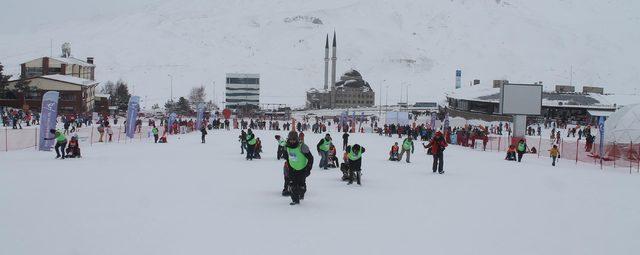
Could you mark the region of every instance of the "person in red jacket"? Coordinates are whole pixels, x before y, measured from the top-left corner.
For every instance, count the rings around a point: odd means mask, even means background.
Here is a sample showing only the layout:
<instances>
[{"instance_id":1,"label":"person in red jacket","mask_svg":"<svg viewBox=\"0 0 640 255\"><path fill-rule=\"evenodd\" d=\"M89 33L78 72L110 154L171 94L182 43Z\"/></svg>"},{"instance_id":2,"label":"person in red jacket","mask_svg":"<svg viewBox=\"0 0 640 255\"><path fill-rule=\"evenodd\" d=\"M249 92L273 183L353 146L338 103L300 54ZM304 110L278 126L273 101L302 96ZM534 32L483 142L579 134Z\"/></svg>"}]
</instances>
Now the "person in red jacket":
<instances>
[{"instance_id":1,"label":"person in red jacket","mask_svg":"<svg viewBox=\"0 0 640 255\"><path fill-rule=\"evenodd\" d=\"M434 174L438 169L439 174L444 174L443 165L444 165L443 158L443 153L447 145L447 144L441 132L442 131L437 131L434 137L430 141L427 145L423 144L425 149L429 149L433 157L433 164L432 169Z\"/></svg>"}]
</instances>

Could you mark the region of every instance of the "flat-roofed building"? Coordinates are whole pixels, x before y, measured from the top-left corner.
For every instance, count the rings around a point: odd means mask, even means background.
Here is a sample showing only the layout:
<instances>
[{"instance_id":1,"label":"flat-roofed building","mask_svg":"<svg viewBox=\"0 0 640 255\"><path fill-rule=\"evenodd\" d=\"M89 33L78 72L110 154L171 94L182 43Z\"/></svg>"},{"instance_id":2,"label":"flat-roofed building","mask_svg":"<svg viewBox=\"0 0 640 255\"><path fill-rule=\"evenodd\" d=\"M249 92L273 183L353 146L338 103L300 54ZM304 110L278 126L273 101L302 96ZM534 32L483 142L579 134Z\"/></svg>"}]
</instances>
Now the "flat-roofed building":
<instances>
[{"instance_id":1,"label":"flat-roofed building","mask_svg":"<svg viewBox=\"0 0 640 255\"><path fill-rule=\"evenodd\" d=\"M252 108L256 109L259 108L260 100L260 74L229 73L227 72L226 77L225 101L226 103L225 107L230 109L247 108Z\"/></svg>"}]
</instances>

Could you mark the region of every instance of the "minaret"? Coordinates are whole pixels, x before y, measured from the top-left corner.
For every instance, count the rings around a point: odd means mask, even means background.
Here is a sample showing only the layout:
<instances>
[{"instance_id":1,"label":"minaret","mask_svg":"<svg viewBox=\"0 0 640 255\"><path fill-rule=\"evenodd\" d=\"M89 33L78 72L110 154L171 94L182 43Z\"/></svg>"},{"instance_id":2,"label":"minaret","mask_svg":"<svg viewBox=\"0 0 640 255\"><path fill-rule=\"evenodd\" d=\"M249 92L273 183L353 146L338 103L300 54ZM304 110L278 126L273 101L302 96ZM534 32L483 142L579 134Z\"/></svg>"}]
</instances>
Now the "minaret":
<instances>
[{"instance_id":1,"label":"minaret","mask_svg":"<svg viewBox=\"0 0 640 255\"><path fill-rule=\"evenodd\" d=\"M324 61L325 61L324 80L324 89L326 92L329 88L329 82L328 78L329 74L329 48L328 33L326 36L325 52L325 56Z\"/></svg>"},{"instance_id":2,"label":"minaret","mask_svg":"<svg viewBox=\"0 0 640 255\"><path fill-rule=\"evenodd\" d=\"M335 88L336 78L336 63L337 59L336 54L337 54L336 43L336 34L334 30L333 42L332 51L332 59L331 57L332 63L332 73L331 84L331 88L332 92Z\"/></svg>"}]
</instances>

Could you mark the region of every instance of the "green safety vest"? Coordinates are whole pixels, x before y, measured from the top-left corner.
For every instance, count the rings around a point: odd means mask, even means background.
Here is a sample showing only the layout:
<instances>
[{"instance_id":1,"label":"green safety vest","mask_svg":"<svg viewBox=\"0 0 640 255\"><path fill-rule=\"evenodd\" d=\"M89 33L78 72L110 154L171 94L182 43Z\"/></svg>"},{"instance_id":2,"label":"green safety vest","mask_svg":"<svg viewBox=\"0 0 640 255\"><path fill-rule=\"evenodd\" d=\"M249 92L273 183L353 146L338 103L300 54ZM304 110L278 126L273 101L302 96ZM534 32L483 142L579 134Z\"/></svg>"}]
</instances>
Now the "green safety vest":
<instances>
[{"instance_id":1,"label":"green safety vest","mask_svg":"<svg viewBox=\"0 0 640 255\"><path fill-rule=\"evenodd\" d=\"M247 138L247 143L250 145L255 145L256 143L255 135L251 134L252 135L248 135Z\"/></svg>"},{"instance_id":2,"label":"green safety vest","mask_svg":"<svg viewBox=\"0 0 640 255\"><path fill-rule=\"evenodd\" d=\"M356 155L356 153L353 153L353 148L348 154L348 158L353 161L360 159L362 155L361 148Z\"/></svg>"},{"instance_id":3,"label":"green safety vest","mask_svg":"<svg viewBox=\"0 0 640 255\"><path fill-rule=\"evenodd\" d=\"M66 136L65 138L64 134L59 131L56 131L55 136L55 140L58 142L62 142L66 141Z\"/></svg>"},{"instance_id":4,"label":"green safety vest","mask_svg":"<svg viewBox=\"0 0 640 255\"><path fill-rule=\"evenodd\" d=\"M295 171L299 171L305 168L308 162L308 161L307 157L303 154L301 150L301 146L302 144L299 145L299 146L295 148L291 148L287 147L288 159L289 164Z\"/></svg>"},{"instance_id":5,"label":"green safety vest","mask_svg":"<svg viewBox=\"0 0 640 255\"><path fill-rule=\"evenodd\" d=\"M408 139L405 139L402 146L404 150L410 150L412 146L412 141Z\"/></svg>"},{"instance_id":6,"label":"green safety vest","mask_svg":"<svg viewBox=\"0 0 640 255\"><path fill-rule=\"evenodd\" d=\"M153 134L156 135L157 135L159 131L158 130L157 128L153 128L152 131Z\"/></svg>"},{"instance_id":7,"label":"green safety vest","mask_svg":"<svg viewBox=\"0 0 640 255\"><path fill-rule=\"evenodd\" d=\"M329 141L325 139L323 139L323 143L320 146L320 150L324 151L328 151L330 148L331 141Z\"/></svg>"},{"instance_id":8,"label":"green safety vest","mask_svg":"<svg viewBox=\"0 0 640 255\"><path fill-rule=\"evenodd\" d=\"M525 151L525 145L524 143L520 143L518 146L518 151Z\"/></svg>"},{"instance_id":9,"label":"green safety vest","mask_svg":"<svg viewBox=\"0 0 640 255\"><path fill-rule=\"evenodd\" d=\"M282 147L286 146L286 141L282 140L279 140L278 144L279 142L279 146L284 146Z\"/></svg>"}]
</instances>

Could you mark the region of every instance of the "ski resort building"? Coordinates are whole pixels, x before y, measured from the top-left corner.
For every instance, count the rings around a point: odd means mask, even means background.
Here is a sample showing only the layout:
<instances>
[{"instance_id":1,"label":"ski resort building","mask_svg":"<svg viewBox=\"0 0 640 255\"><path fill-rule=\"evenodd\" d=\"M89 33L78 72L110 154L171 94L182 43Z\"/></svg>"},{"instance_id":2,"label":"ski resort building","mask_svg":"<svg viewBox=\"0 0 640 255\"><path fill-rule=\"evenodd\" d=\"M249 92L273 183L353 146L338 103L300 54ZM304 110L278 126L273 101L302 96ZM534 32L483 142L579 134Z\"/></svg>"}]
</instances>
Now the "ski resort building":
<instances>
[{"instance_id":1,"label":"ski resort building","mask_svg":"<svg viewBox=\"0 0 640 255\"><path fill-rule=\"evenodd\" d=\"M260 78L259 74L226 73L226 83L225 96L226 108L247 110L252 109L258 109L260 104L259 95L260 97Z\"/></svg>"},{"instance_id":2,"label":"ski resort building","mask_svg":"<svg viewBox=\"0 0 640 255\"><path fill-rule=\"evenodd\" d=\"M60 113L65 113L76 114L96 111L96 87L100 84L95 79L95 66L93 62L93 57L87 57L86 61L75 58L71 56L71 50L69 42L62 45L62 54L58 57L42 57L25 62L21 64L21 77L15 76L10 80L7 88L9 90L0 101L0 106L4 106L18 108L26 110L32 110L39 111L42 103L42 96L49 91L56 91L60 93L59 103L58 105ZM22 92L15 90L16 85L22 82L26 82L31 89L29 92Z\"/></svg>"},{"instance_id":3,"label":"ski resort building","mask_svg":"<svg viewBox=\"0 0 640 255\"><path fill-rule=\"evenodd\" d=\"M306 92L306 109L313 109L350 108L367 107L372 107L375 103L375 94L368 82L365 81L360 73L355 70L351 70L345 73L340 77L340 81L336 81L336 71L337 51L336 36L334 32L332 48L331 67L331 74L329 77L329 45L328 34L326 38L325 51L324 88L321 90L313 88Z\"/></svg>"},{"instance_id":4,"label":"ski resort building","mask_svg":"<svg viewBox=\"0 0 640 255\"><path fill-rule=\"evenodd\" d=\"M5 98L0 99L0 106L7 106L27 110L31 109L37 111L41 110L42 98L47 91L56 91L60 93L59 101L58 105L60 113L65 113L74 114L90 112L95 110L95 96L96 88L100 82L71 76L58 74L53 75L49 75L27 78L23 80L14 80L10 81L7 88L12 92L7 94ZM26 93L17 92L13 91L16 84L21 81L26 81L30 87L34 89L33 91Z\"/></svg>"},{"instance_id":5,"label":"ski resort building","mask_svg":"<svg viewBox=\"0 0 640 255\"><path fill-rule=\"evenodd\" d=\"M585 86L582 92L575 92L575 86L558 85L554 91L544 91L542 95L542 114L540 118L552 119L575 124L588 124L592 123L600 116L608 116L622 106L634 103L638 103L638 95L623 95L605 94L603 88ZM447 93L446 97L448 106L448 111L452 117L463 117L469 119L480 119L488 121L511 121L511 116L501 115L499 111L500 91L500 86L486 87L477 85L467 88L457 89L451 92Z\"/></svg>"},{"instance_id":6,"label":"ski resort building","mask_svg":"<svg viewBox=\"0 0 640 255\"><path fill-rule=\"evenodd\" d=\"M67 75L89 80L95 80L95 72L94 57L87 57L86 61L75 58L71 56L66 57L43 57L31 60L21 64L21 75L28 78L40 76L60 74L61 75Z\"/></svg>"}]
</instances>

